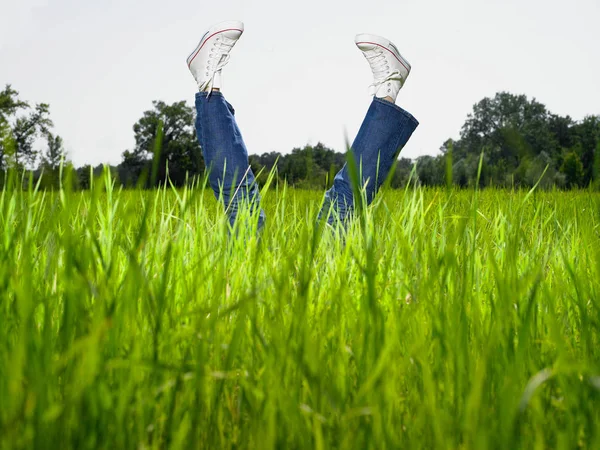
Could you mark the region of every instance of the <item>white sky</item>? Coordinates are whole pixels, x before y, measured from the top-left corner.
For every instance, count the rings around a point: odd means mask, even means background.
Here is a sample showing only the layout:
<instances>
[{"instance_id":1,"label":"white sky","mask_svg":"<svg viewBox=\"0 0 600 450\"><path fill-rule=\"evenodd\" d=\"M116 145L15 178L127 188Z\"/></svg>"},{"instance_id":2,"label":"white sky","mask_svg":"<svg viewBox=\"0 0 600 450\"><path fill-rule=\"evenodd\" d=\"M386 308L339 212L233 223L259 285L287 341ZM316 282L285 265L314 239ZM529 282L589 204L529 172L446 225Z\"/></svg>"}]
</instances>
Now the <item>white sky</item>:
<instances>
[{"instance_id":1,"label":"white sky","mask_svg":"<svg viewBox=\"0 0 600 450\"><path fill-rule=\"evenodd\" d=\"M206 29L215 22L232 19L244 20L247 30L232 52L232 60L224 70L224 93L236 110L237 118L250 153L283 152L318 141L343 152L345 132L352 141L371 101L367 91L372 77L367 63L353 43L354 35L361 32L380 34L392 40L414 68L396 103L413 113L421 124L402 154L408 157L435 153L447 137L456 137L474 102L503 90L535 97L553 112L579 120L588 114L600 114L600 0L453 0L367 1L183 0L0 0L0 86L10 82L28 102L49 102L56 132L62 136L74 164L119 163L123 151L134 146L132 127L154 100L193 102L196 85L184 62Z\"/></svg>"}]
</instances>

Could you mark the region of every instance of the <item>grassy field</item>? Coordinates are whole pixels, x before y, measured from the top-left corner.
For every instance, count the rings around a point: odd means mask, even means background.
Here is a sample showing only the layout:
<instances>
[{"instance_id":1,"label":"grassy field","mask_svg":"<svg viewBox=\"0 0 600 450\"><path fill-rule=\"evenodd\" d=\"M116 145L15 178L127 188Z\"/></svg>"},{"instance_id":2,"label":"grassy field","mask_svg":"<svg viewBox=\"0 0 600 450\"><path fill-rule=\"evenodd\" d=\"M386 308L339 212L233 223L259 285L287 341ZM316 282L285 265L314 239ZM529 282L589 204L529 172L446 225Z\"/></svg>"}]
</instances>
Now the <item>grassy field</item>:
<instances>
[{"instance_id":1,"label":"grassy field","mask_svg":"<svg viewBox=\"0 0 600 450\"><path fill-rule=\"evenodd\" d=\"M454 191L419 189L386 192L354 221L346 234L314 226L323 193L277 188L263 194L268 222L259 240L252 228L241 227L232 240L212 194L202 190L118 191L98 182L91 193L2 191L0 203L0 449L304 449L385 449L439 449L600 448L600 195L587 192Z\"/></svg>"}]
</instances>

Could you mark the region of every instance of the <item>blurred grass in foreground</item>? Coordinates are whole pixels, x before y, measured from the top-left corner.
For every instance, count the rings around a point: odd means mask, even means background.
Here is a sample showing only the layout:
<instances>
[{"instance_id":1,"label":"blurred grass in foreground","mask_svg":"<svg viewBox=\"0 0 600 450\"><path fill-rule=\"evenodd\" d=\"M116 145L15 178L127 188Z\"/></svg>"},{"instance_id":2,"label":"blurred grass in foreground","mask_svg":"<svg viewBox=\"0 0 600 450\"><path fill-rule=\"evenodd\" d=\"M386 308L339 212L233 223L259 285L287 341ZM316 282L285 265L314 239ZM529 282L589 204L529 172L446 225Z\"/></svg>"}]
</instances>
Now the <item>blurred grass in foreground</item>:
<instances>
[{"instance_id":1,"label":"blurred grass in foreground","mask_svg":"<svg viewBox=\"0 0 600 450\"><path fill-rule=\"evenodd\" d=\"M600 195L585 192L512 192L488 189L483 192L417 189L384 192L344 235L316 228L315 220L323 193L279 188L262 193L268 222L259 240L252 228L240 227L235 240L228 239L226 221L211 194L200 187L184 190L116 191L107 180L85 193L3 189L0 202L0 448L72 449L395 448L483 449L552 448L600 448Z\"/></svg>"}]
</instances>

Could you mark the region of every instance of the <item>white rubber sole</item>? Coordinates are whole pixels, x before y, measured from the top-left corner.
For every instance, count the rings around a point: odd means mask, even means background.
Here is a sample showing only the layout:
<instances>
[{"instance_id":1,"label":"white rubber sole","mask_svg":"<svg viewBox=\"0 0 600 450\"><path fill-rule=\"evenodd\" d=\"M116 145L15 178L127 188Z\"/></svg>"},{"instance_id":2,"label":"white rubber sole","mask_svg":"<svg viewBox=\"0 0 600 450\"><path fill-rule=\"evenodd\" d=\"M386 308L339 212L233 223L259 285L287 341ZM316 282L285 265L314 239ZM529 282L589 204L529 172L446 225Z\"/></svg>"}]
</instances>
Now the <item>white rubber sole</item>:
<instances>
[{"instance_id":1,"label":"white rubber sole","mask_svg":"<svg viewBox=\"0 0 600 450\"><path fill-rule=\"evenodd\" d=\"M243 22L237 21L226 21L212 26L202 37L199 43L192 53L187 57L186 62L189 68L195 58L203 47L206 42L217 34L232 30L239 31L243 34L244 28Z\"/></svg>"},{"instance_id":2,"label":"white rubber sole","mask_svg":"<svg viewBox=\"0 0 600 450\"><path fill-rule=\"evenodd\" d=\"M394 55L399 62L403 65L406 70L410 73L411 69L411 65L400 53L396 47L392 42L385 38L381 36L370 34L363 33L356 35L355 40L356 45L363 44L371 44L376 45L388 51Z\"/></svg>"}]
</instances>

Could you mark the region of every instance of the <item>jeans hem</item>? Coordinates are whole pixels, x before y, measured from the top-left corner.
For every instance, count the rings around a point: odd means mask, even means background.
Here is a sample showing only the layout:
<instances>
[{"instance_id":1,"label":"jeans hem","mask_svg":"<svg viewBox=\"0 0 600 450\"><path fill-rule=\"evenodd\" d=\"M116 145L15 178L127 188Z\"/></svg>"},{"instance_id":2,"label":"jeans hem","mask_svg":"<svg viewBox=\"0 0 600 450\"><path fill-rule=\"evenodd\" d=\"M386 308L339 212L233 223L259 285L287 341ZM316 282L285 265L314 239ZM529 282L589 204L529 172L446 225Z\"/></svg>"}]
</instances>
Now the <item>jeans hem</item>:
<instances>
[{"instance_id":1,"label":"jeans hem","mask_svg":"<svg viewBox=\"0 0 600 450\"><path fill-rule=\"evenodd\" d=\"M206 91L200 91L196 93L196 98L199 98L208 97L209 93L210 95L211 96L217 96L224 97L223 93L220 91L211 91L210 93Z\"/></svg>"},{"instance_id":2,"label":"jeans hem","mask_svg":"<svg viewBox=\"0 0 600 450\"><path fill-rule=\"evenodd\" d=\"M373 97L373 101L376 102L380 103L393 108L394 109L399 112L409 120L414 123L415 127L416 128L419 124L418 120L411 114L410 113L394 103L391 102L378 97Z\"/></svg>"}]
</instances>

